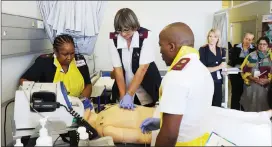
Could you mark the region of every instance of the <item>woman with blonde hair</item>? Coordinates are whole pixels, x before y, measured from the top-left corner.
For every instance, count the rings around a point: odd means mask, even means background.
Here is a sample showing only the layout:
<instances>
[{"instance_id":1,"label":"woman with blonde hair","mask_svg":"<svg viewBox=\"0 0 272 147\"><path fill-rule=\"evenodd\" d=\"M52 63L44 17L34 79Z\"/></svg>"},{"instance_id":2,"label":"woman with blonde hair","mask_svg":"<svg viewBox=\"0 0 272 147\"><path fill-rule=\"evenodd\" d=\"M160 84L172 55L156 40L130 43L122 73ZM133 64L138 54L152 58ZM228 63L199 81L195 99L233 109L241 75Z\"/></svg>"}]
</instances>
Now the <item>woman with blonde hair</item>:
<instances>
[{"instance_id":1,"label":"woman with blonde hair","mask_svg":"<svg viewBox=\"0 0 272 147\"><path fill-rule=\"evenodd\" d=\"M208 44L204 45L205 46L200 47L199 51L200 57L201 62L208 68L211 73L212 76L214 81L214 93L213 97L212 106L216 106L221 107L222 99L222 91L223 77L221 73L222 69L227 67L226 66L225 59L226 53L225 49L220 47L220 34L219 30L215 29L211 29L208 33L207 40Z\"/></svg>"}]
</instances>

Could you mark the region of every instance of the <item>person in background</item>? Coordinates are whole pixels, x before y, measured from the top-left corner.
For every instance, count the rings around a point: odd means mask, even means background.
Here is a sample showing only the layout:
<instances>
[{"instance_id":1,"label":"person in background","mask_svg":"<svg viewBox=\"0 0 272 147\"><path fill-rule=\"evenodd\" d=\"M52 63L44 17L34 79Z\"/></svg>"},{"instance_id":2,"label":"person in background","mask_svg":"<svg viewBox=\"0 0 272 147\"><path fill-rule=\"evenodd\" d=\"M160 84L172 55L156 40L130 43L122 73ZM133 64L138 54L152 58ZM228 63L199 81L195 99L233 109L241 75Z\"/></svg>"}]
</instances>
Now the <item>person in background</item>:
<instances>
[{"instance_id":1,"label":"person in background","mask_svg":"<svg viewBox=\"0 0 272 147\"><path fill-rule=\"evenodd\" d=\"M89 98L92 92L92 86L90 78L89 70L85 59L83 55L75 54L75 47L74 42L72 37L68 35L58 35L54 40L53 47L54 53L40 55L35 61L35 62L21 77L19 83L22 85L24 81L29 81L49 83L56 83L62 81L66 88L69 96L77 97L81 99L84 105L85 109L92 107Z\"/></svg>"},{"instance_id":2,"label":"person in background","mask_svg":"<svg viewBox=\"0 0 272 147\"><path fill-rule=\"evenodd\" d=\"M242 43L234 45L234 47L230 49L229 59L229 63L228 63L230 66L240 68L240 67L247 55L256 50L252 43L254 36L252 33L245 33ZM242 78L240 73L236 74L230 74L229 76L231 83L231 90L232 94L231 101L231 109L241 110L240 107L240 102L241 96L243 92L243 88L244 82Z\"/></svg>"},{"instance_id":3,"label":"person in background","mask_svg":"<svg viewBox=\"0 0 272 147\"><path fill-rule=\"evenodd\" d=\"M242 78L244 79L244 83L245 83L244 89L240 102L243 107L245 111L250 111L257 112L266 110L269 108L267 100L268 88L272 78L272 56L271 49L268 48L269 42L269 38L265 37L260 37L257 42L257 50L249 54L244 61L241 66L242 72Z\"/></svg>"},{"instance_id":4,"label":"person in background","mask_svg":"<svg viewBox=\"0 0 272 147\"><path fill-rule=\"evenodd\" d=\"M225 58L226 56L226 52L224 48L219 47L220 41L220 34L219 30L213 29L211 29L208 33L207 39L208 43L208 44L201 47L200 46L199 52L200 56L200 60L209 70L210 71L214 81L214 92L212 106L216 106L221 107L222 101L222 91L223 77L221 73L222 71L222 69L226 68Z\"/></svg>"},{"instance_id":5,"label":"person in background","mask_svg":"<svg viewBox=\"0 0 272 147\"><path fill-rule=\"evenodd\" d=\"M159 88L161 81L161 77L158 69L154 61L155 59L154 55L153 48L151 33L148 29L141 27L135 14L130 8L124 8L119 10L115 16L114 23L115 32L110 33L110 40L109 49L112 59L112 63L114 68L112 78L115 77L115 82L112 89L112 99L120 99L120 107L126 109L132 109L136 106L134 104L146 106L150 107L155 105L156 101L158 100Z\"/></svg>"}]
</instances>

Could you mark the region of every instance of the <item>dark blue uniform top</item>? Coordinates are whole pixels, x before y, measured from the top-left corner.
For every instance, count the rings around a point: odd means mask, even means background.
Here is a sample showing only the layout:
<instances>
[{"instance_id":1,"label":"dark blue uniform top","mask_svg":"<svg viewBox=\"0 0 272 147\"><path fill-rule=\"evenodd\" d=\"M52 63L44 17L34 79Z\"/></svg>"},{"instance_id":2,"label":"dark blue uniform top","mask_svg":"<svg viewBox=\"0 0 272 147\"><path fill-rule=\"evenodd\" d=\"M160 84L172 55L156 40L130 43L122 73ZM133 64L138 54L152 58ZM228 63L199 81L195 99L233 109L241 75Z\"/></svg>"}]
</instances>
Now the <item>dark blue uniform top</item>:
<instances>
[{"instance_id":1,"label":"dark blue uniform top","mask_svg":"<svg viewBox=\"0 0 272 147\"><path fill-rule=\"evenodd\" d=\"M213 54L209 48L209 46L207 45L203 47L200 47L199 51L200 57L200 61L207 67L214 67L219 65L226 60L222 58L226 56L226 52L224 48L216 47L216 55ZM211 73L212 76L215 83L223 83L222 77L223 79L223 77L221 73L222 70L220 70L220 74L222 78L220 79L217 78L217 71Z\"/></svg>"},{"instance_id":2,"label":"dark blue uniform top","mask_svg":"<svg viewBox=\"0 0 272 147\"><path fill-rule=\"evenodd\" d=\"M21 78L26 79L30 81L41 82L48 82L50 83L54 81L54 77L56 72L56 67L54 64L54 58L53 53L49 54L45 54L41 55L36 59L34 63L21 77ZM89 71L87 64L86 65L79 67L78 68L84 80L85 85L90 84L91 84L91 81ZM86 62L86 61L83 55L76 54L75 56L75 60L77 61L80 60L84 60L85 64Z\"/></svg>"}]
</instances>

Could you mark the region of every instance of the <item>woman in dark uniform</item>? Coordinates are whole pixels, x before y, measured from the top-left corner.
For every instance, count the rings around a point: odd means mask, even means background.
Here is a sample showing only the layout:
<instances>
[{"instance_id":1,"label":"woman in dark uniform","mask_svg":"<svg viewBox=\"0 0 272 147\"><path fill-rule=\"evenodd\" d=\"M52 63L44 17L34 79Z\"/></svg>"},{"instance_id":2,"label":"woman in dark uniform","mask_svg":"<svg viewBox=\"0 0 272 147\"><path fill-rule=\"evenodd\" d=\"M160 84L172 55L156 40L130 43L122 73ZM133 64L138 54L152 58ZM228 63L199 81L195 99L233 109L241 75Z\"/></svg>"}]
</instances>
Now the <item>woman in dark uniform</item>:
<instances>
[{"instance_id":1,"label":"woman in dark uniform","mask_svg":"<svg viewBox=\"0 0 272 147\"><path fill-rule=\"evenodd\" d=\"M20 85L24 81L47 82L55 82L54 83L58 82L63 81L69 95L71 96L78 97L83 100L90 97L92 90L92 86L89 72L87 64L85 60L84 56L75 54L75 47L74 42L72 37L68 35L60 35L55 38L53 45L54 53L41 55L36 59L34 64L21 76L20 81Z\"/></svg>"},{"instance_id":2,"label":"woman in dark uniform","mask_svg":"<svg viewBox=\"0 0 272 147\"><path fill-rule=\"evenodd\" d=\"M225 55L226 54L225 49L222 48L217 45L219 45L220 37L220 33L219 31L215 29L211 29L209 32L207 37L208 43L209 44L205 45L199 49L200 59L203 64L207 67L208 67L209 71L210 71L214 81L214 93L213 97L212 106L216 106L221 107L222 99L222 91L223 77L221 73L222 69L225 68L226 68L226 64L223 58Z\"/></svg>"},{"instance_id":3,"label":"woman in dark uniform","mask_svg":"<svg viewBox=\"0 0 272 147\"><path fill-rule=\"evenodd\" d=\"M254 40L254 35L251 33L246 33L245 35L242 43L234 45L234 46L230 51L229 59L229 63L228 63L230 66L240 68L240 67L247 55L254 51L255 51L255 47L252 44L253 38ZM241 110L240 109L240 102L241 96L243 92L244 81L242 78L240 73L238 74L233 74L229 75L231 83L231 90L232 94L231 101L231 109Z\"/></svg>"}]
</instances>

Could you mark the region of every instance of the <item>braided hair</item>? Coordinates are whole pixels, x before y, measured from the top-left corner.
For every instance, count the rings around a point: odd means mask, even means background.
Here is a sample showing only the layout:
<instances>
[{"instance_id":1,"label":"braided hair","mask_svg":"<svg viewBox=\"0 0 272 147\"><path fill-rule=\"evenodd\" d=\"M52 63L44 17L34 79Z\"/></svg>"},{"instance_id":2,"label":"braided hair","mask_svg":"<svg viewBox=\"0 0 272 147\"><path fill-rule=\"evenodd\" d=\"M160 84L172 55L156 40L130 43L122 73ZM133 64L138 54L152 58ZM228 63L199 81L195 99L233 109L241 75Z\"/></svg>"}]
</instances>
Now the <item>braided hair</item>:
<instances>
[{"instance_id":1,"label":"braided hair","mask_svg":"<svg viewBox=\"0 0 272 147\"><path fill-rule=\"evenodd\" d=\"M70 35L64 34L62 35L57 36L54 40L53 47L56 52L58 52L61 46L65 44L65 43L69 43L73 45L75 47L74 41L72 37Z\"/></svg>"}]
</instances>

